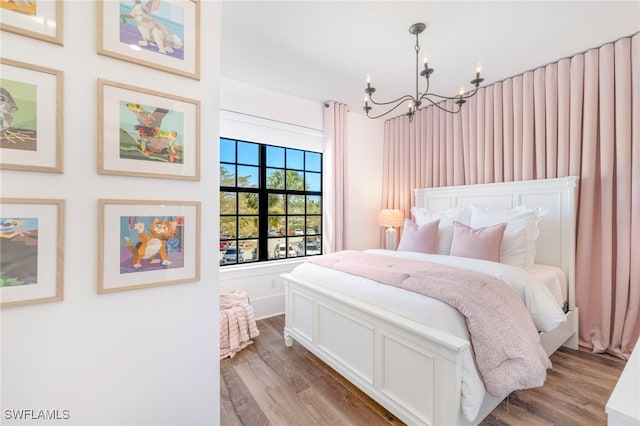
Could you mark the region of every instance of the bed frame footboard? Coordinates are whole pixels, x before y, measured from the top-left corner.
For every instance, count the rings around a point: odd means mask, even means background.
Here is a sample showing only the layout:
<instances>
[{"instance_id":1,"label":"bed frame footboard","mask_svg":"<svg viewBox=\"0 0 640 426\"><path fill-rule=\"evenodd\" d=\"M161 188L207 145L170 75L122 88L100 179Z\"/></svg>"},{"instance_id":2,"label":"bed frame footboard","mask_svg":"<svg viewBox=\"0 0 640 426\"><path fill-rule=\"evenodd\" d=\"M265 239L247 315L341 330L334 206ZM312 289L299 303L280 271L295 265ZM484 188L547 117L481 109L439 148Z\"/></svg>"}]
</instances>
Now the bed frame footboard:
<instances>
[{"instance_id":1,"label":"bed frame footboard","mask_svg":"<svg viewBox=\"0 0 640 426\"><path fill-rule=\"evenodd\" d=\"M294 340L313 353L367 394L406 423L414 425L457 424L467 423L461 411L461 390L462 358L463 352L471 350L469 342L359 301L310 284L286 274L284 278L286 287L286 314L284 336L286 345L291 346Z\"/></svg>"}]
</instances>

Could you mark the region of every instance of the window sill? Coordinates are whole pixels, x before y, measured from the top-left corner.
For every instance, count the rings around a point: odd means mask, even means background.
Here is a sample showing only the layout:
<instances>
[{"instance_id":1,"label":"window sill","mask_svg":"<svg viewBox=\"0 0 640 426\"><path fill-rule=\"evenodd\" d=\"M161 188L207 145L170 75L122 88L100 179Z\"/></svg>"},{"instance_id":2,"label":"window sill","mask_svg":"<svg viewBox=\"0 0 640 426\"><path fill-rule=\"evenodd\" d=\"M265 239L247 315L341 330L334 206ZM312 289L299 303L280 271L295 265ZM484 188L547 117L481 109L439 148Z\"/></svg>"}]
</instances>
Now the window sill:
<instances>
[{"instance_id":1,"label":"window sill","mask_svg":"<svg viewBox=\"0 0 640 426\"><path fill-rule=\"evenodd\" d=\"M262 276L268 274L277 274L289 272L297 266L305 261L308 257L297 257L299 258L284 259L282 260L244 264L232 265L219 268L220 278L222 281L226 280L244 278L255 276Z\"/></svg>"}]
</instances>

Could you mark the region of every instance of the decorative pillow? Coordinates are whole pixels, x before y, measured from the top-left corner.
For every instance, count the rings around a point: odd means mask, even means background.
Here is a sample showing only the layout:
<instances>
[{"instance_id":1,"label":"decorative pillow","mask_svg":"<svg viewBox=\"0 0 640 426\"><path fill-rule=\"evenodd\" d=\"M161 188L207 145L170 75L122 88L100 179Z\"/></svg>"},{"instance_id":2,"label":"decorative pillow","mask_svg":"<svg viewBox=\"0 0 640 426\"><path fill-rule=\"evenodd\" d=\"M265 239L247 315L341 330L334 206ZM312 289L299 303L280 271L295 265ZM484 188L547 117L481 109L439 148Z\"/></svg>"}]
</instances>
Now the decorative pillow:
<instances>
[{"instance_id":1,"label":"decorative pillow","mask_svg":"<svg viewBox=\"0 0 640 426\"><path fill-rule=\"evenodd\" d=\"M400 251L410 251L431 254L436 254L436 244L438 232L438 228L439 220L428 222L422 225L418 225L410 219L405 219L404 222L402 234L397 250Z\"/></svg>"},{"instance_id":2,"label":"decorative pillow","mask_svg":"<svg viewBox=\"0 0 640 426\"><path fill-rule=\"evenodd\" d=\"M424 208L414 207L411 210L417 224L421 225L428 222L436 220L440 220L438 232L437 245L437 254L449 255L453 230L453 222L456 221L469 226L471 214L471 208L459 206L436 213L433 213Z\"/></svg>"},{"instance_id":3,"label":"decorative pillow","mask_svg":"<svg viewBox=\"0 0 640 426\"><path fill-rule=\"evenodd\" d=\"M475 229L455 221L453 224L453 234L451 246L450 255L463 257L480 259L498 262L500 261L500 249L505 229L507 225L503 223L483 228Z\"/></svg>"},{"instance_id":4,"label":"decorative pillow","mask_svg":"<svg viewBox=\"0 0 640 426\"><path fill-rule=\"evenodd\" d=\"M526 267L534 264L536 251L535 242L539 234L538 225L543 216L547 214L549 210L542 208L534 208L526 206L518 206L511 209L502 209L483 207L472 205L471 210L471 219L469 225L474 228L484 227L502 223L507 223L501 247L500 262L520 267Z\"/></svg>"}]
</instances>

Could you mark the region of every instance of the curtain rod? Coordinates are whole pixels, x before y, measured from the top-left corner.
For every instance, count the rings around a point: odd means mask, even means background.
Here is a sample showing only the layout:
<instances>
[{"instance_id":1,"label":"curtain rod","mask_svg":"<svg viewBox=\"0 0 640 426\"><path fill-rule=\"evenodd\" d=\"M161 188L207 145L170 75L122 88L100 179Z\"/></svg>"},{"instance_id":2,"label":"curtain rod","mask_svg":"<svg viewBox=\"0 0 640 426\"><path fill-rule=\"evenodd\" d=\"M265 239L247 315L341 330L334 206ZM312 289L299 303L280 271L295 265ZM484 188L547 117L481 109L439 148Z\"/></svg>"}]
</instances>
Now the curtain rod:
<instances>
[{"instance_id":1,"label":"curtain rod","mask_svg":"<svg viewBox=\"0 0 640 426\"><path fill-rule=\"evenodd\" d=\"M634 37L640 33L638 30L637 32L630 35L621 37L613 41L606 42L598 46L589 48L586 50L572 54L572 55L564 57L548 63L519 73L493 82L484 87L486 87L506 81L533 71L544 68L550 65L559 63L561 61L566 59L570 59L576 56L585 54L590 51L595 49L599 49L606 45L610 44L614 44L623 39L629 38L630 39Z\"/></svg>"},{"instance_id":2,"label":"curtain rod","mask_svg":"<svg viewBox=\"0 0 640 426\"><path fill-rule=\"evenodd\" d=\"M328 101L323 104L325 108L328 108L330 106L329 102L333 102L340 103L346 106L347 108L347 112L350 112L350 108L349 105L336 101Z\"/></svg>"}]
</instances>

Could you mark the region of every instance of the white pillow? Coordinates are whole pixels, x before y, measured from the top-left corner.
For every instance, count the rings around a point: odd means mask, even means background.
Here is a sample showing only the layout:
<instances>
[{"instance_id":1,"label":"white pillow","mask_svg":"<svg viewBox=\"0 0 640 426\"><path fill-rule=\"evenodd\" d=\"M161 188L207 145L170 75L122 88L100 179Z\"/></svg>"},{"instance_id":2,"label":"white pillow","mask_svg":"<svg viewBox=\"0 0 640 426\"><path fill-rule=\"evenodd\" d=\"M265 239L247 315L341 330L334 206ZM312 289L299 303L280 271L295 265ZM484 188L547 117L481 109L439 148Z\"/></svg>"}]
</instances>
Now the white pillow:
<instances>
[{"instance_id":1,"label":"white pillow","mask_svg":"<svg viewBox=\"0 0 640 426\"><path fill-rule=\"evenodd\" d=\"M538 225L543 216L547 214L548 210L544 208L536 208L525 206L518 206L511 209L498 209L471 205L471 211L470 226L474 228L486 227L502 223L507 223L501 246L500 262L514 266L523 267L533 265L536 253L535 242L539 234Z\"/></svg>"},{"instance_id":2,"label":"white pillow","mask_svg":"<svg viewBox=\"0 0 640 426\"><path fill-rule=\"evenodd\" d=\"M456 221L468 226L470 221L471 213L471 208L464 206L459 206L441 212L433 213L426 208L412 207L411 211L415 219L416 224L419 226L436 220L440 220L438 227L438 233L436 251L437 254L449 255L450 251L451 243L453 236L453 222Z\"/></svg>"}]
</instances>

